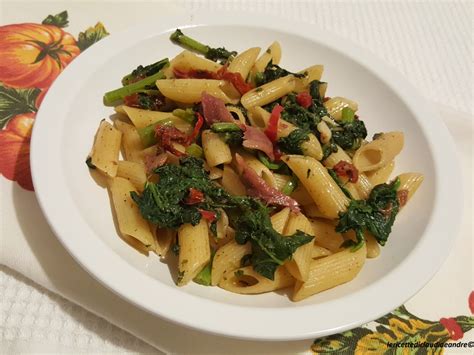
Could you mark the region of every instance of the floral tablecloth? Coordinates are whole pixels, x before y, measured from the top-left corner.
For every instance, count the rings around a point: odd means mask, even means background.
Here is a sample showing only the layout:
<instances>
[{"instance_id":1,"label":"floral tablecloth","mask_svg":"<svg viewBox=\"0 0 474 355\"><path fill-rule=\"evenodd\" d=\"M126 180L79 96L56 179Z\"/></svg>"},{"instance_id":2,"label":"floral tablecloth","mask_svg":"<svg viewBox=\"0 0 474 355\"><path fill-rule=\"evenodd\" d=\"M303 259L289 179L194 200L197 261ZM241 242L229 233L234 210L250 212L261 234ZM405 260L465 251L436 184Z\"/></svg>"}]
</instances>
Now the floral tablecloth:
<instances>
[{"instance_id":1,"label":"floral tablecloth","mask_svg":"<svg viewBox=\"0 0 474 355\"><path fill-rule=\"evenodd\" d=\"M269 12L311 22L321 18L321 11L334 20L318 24L353 39L354 35L342 19L352 17L353 29L363 32L354 40L363 41L372 50L388 46L379 42L386 37L396 41L410 41L409 35L425 37L420 53L430 54L452 50L468 55L461 37L453 37L450 44L443 38L431 41L437 26L448 26L449 22L416 24L412 21L429 17L440 19L444 10L461 21L466 21L462 14L473 7L466 2L448 2L445 8L438 3L425 3L425 7L410 7L406 2L384 3L383 7L365 2L333 4L318 2L235 1L230 2L180 1L184 9L176 8L167 2L131 3L105 2L101 3L73 2L40 3L36 2L4 2L0 38L0 152L2 236L2 263L119 326L161 350L168 352L220 353L225 352L299 352L396 353L387 343L438 344L438 348L403 348L403 353L457 351L472 351L474 344L471 330L474 326L474 294L472 290L472 247L472 226L465 220L461 235L447 263L431 283L404 306L371 323L344 333L313 341L297 342L285 345L242 342L205 335L169 324L148 315L147 322L172 329L176 340L164 339L133 324L140 321L140 316L115 317L85 298L78 298L54 282L54 277L42 263L44 278L30 265L38 265L27 258L40 258L33 243L28 242L32 252L13 257L15 243L8 238L23 238L27 218L42 219L34 195L29 164L30 137L36 113L51 84L66 66L89 47L109 34L145 19L150 20L155 12L191 11L197 8L221 7L230 11L235 8L258 12ZM106 337L101 329L88 331L85 343L75 341L63 343L68 329L55 329L58 347L50 347L55 341L33 331L25 334L23 330L36 327L47 333L53 329L54 317L46 318L51 324L38 325L39 311L29 310L28 296L22 304L11 288L27 290L28 294L49 295L51 304L69 305L66 301L3 266L0 280L2 295L0 348L13 352L26 351L85 351L89 352L120 351L150 352L154 349L104 320L84 311L84 320L70 318L65 324L82 323L110 329ZM443 96L452 80L443 73L429 72L438 66L409 65L413 51L396 55L403 59L395 64L402 72L422 68L422 80L415 83L422 91L431 77L437 87L425 91L429 98L442 104L439 108L458 144L462 158L467 162L472 156L472 118L468 115L470 102L466 90L473 81L462 82L449 96ZM390 31L399 31L399 27L377 35L369 31L387 31L384 25L377 26L380 14L386 13L386 20L399 25L404 17L408 26L414 26L401 37ZM450 64L462 66L448 71L461 79L469 62L466 58L446 57ZM194 345L182 346L179 334L216 343L205 347L197 339ZM465 180L472 178L472 161L464 173ZM469 183L466 198L467 211L471 211L470 190ZM77 270L77 278L83 280L91 277ZM52 238L41 234L44 229L38 228L37 239ZM366 24L361 20L363 11L372 11L372 16L365 15ZM107 338L107 342L93 342L94 336ZM457 34L458 28L446 30L449 34ZM129 305L130 312L142 312ZM102 287L92 280L90 284L97 288ZM36 211L25 212L25 205ZM79 29L77 23L88 23ZM413 39L409 48L419 42ZM45 225L44 220L36 220L38 224ZM52 249L50 257L54 259L56 254ZM389 49L398 49L392 42ZM382 58L388 52L381 50ZM469 26L458 27L469 30ZM79 337L81 332L75 328Z\"/></svg>"}]
</instances>

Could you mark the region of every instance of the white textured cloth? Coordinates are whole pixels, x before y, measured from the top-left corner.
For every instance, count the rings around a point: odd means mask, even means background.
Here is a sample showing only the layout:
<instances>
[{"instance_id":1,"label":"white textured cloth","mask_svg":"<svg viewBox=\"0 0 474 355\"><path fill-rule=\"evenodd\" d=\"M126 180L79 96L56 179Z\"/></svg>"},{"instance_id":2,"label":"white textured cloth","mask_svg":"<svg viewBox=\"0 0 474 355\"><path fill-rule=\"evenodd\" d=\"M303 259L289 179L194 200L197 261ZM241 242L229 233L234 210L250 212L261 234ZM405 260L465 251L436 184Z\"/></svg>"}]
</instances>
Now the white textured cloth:
<instances>
[{"instance_id":1,"label":"white textured cloth","mask_svg":"<svg viewBox=\"0 0 474 355\"><path fill-rule=\"evenodd\" d=\"M30 352L82 352L87 353L134 352L145 353L158 351L131 334L166 352L181 353L291 353L308 351L312 340L278 344L237 341L208 335L180 327L158 319L127 303L99 284L78 266L55 239L39 211L34 195L2 180L0 201L1 229L1 263L11 268L2 267L0 278L1 311L0 316L0 349L7 353ZM240 10L280 16L293 20L309 22L347 38L368 49L394 67L433 102L444 104L437 107L456 141L463 164L463 178L466 183L466 213L461 234L447 262L433 280L407 304L410 310L421 317L436 319L447 315L468 314L467 304L462 304L472 288L472 247L472 226L472 118L469 114L472 109L472 3L468 1L381 2L356 1L334 2L311 1L201 1L182 0L172 2L188 11L199 10ZM81 29L100 19L112 34L139 21L155 19L163 14L163 2L134 4L126 3L70 2L64 1L51 3L27 2L2 2L2 24L20 22L38 22L48 14L68 9L72 30L77 32L74 26ZM450 284L450 294L443 293L447 283L459 276L463 275L464 283ZM37 283L32 282L10 269L14 269ZM18 219L18 226L12 226L11 219ZM463 340L473 339L470 332Z\"/></svg>"}]
</instances>

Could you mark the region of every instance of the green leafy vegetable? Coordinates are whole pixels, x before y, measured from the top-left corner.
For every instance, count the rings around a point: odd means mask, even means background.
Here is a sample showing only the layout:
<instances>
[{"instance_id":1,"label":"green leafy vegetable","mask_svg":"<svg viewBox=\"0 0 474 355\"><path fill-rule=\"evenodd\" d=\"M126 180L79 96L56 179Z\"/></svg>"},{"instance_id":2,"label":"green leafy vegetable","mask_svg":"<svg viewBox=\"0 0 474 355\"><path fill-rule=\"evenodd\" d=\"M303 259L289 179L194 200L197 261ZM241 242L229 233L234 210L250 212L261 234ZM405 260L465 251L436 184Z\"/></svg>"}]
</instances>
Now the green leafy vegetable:
<instances>
[{"instance_id":1,"label":"green leafy vegetable","mask_svg":"<svg viewBox=\"0 0 474 355\"><path fill-rule=\"evenodd\" d=\"M269 215L266 207L259 202L253 199L247 199L247 204L242 207L242 212L237 219L236 226L237 224L235 239L237 243L244 244L249 241L252 243L252 256L251 260L254 270L268 279L273 280L276 268L290 258L299 247L312 241L313 237L305 233L298 231L291 236L283 236L273 229Z\"/></svg>"},{"instance_id":2,"label":"green leafy vegetable","mask_svg":"<svg viewBox=\"0 0 474 355\"><path fill-rule=\"evenodd\" d=\"M359 148L362 142L367 136L367 131L364 122L360 120L354 120L350 122L341 122L340 126L333 127L331 128L332 134L332 141L343 149L346 150L355 150Z\"/></svg>"},{"instance_id":3,"label":"green leafy vegetable","mask_svg":"<svg viewBox=\"0 0 474 355\"><path fill-rule=\"evenodd\" d=\"M237 55L237 52L233 51L229 51L222 47L217 48L213 48L207 45L203 44L188 36L183 33L180 29L176 29L176 31L170 36L170 40L175 43L189 50L199 53L203 55L208 59L215 61L222 60L227 61L231 59Z\"/></svg>"},{"instance_id":4,"label":"green leafy vegetable","mask_svg":"<svg viewBox=\"0 0 474 355\"><path fill-rule=\"evenodd\" d=\"M267 208L262 203L250 197L244 197L232 196L212 181L203 168L203 161L192 157L180 159L180 165L167 165L157 168L154 172L159 175L159 183L148 183L141 195L131 191L131 196L138 206L143 217L160 227L176 229L184 223L198 224L201 218L200 209L218 213L217 208L223 208L229 217L230 223L237 231L236 241L243 244L249 240L252 245L252 253L251 262L255 270L269 279L273 279L276 268L290 258L297 248L311 241L313 237L299 231L292 236L283 236L273 229ZM203 201L191 204L185 203L191 188L201 191L205 197Z\"/></svg>"},{"instance_id":5,"label":"green leafy vegetable","mask_svg":"<svg viewBox=\"0 0 474 355\"><path fill-rule=\"evenodd\" d=\"M19 114L38 111L35 105L35 101L42 90L36 88L26 89L18 89L6 87L0 84L0 129L4 127L10 119Z\"/></svg>"},{"instance_id":6,"label":"green leafy vegetable","mask_svg":"<svg viewBox=\"0 0 474 355\"><path fill-rule=\"evenodd\" d=\"M302 143L309 140L309 130L299 128L292 131L288 136L278 139L277 143L280 150L286 153L293 154L303 154L301 146Z\"/></svg>"},{"instance_id":7,"label":"green leafy vegetable","mask_svg":"<svg viewBox=\"0 0 474 355\"><path fill-rule=\"evenodd\" d=\"M94 27L89 27L86 31L79 33L78 37L77 44L81 51L81 52L100 40L109 35L109 34L102 23L98 22Z\"/></svg>"},{"instance_id":8,"label":"green leafy vegetable","mask_svg":"<svg viewBox=\"0 0 474 355\"><path fill-rule=\"evenodd\" d=\"M68 13L67 11L63 11L55 15L48 15L42 22L42 24L47 25L51 25L56 26L62 28L67 27L69 23L68 18Z\"/></svg>"},{"instance_id":9,"label":"green leafy vegetable","mask_svg":"<svg viewBox=\"0 0 474 355\"><path fill-rule=\"evenodd\" d=\"M125 86L137 81L155 74L168 65L170 64L168 58L164 58L164 59L152 64L144 66L140 65L129 74L128 74L122 78L122 85Z\"/></svg>"},{"instance_id":10,"label":"green leafy vegetable","mask_svg":"<svg viewBox=\"0 0 474 355\"><path fill-rule=\"evenodd\" d=\"M329 157L332 153L337 152L338 148L331 138L331 140L330 142L323 145L322 147L323 153L323 157L322 159L323 161Z\"/></svg>"},{"instance_id":11,"label":"green leafy vegetable","mask_svg":"<svg viewBox=\"0 0 474 355\"><path fill-rule=\"evenodd\" d=\"M181 158L181 165L165 165L156 169L155 173L159 175L159 182L155 184L151 182L147 184L141 196L132 191L132 197L139 207L143 217L162 228L169 228L176 229L181 225L187 223L194 225L198 224L201 218L201 214L199 209L216 212L216 208L221 208L230 204L233 198L222 188L212 182L203 167L203 160L192 157ZM184 202L188 195L191 187L200 191L205 195L205 199L202 203L186 204Z\"/></svg>"},{"instance_id":12,"label":"green leafy vegetable","mask_svg":"<svg viewBox=\"0 0 474 355\"><path fill-rule=\"evenodd\" d=\"M226 143L230 146L234 147L241 146L243 141L243 133L240 129L239 131L235 131L222 133L219 133L219 137Z\"/></svg>"},{"instance_id":13,"label":"green leafy vegetable","mask_svg":"<svg viewBox=\"0 0 474 355\"><path fill-rule=\"evenodd\" d=\"M306 73L299 74L290 72L273 63L271 59L265 69L263 73L256 73L259 74L255 76L255 82L258 87L264 84L285 76L292 74L294 76L298 78L302 78L306 76Z\"/></svg>"},{"instance_id":14,"label":"green leafy vegetable","mask_svg":"<svg viewBox=\"0 0 474 355\"><path fill-rule=\"evenodd\" d=\"M391 184L380 184L374 187L366 201L362 200L351 200L346 212L341 213L339 217L339 221L336 227L336 232L343 233L352 230L356 233L357 243L354 248L360 247L364 241L364 231L369 231L375 238L380 245L384 246L391 232L392 226L399 211L400 206L397 196L397 191L400 185L400 181L397 177Z\"/></svg>"}]
</instances>

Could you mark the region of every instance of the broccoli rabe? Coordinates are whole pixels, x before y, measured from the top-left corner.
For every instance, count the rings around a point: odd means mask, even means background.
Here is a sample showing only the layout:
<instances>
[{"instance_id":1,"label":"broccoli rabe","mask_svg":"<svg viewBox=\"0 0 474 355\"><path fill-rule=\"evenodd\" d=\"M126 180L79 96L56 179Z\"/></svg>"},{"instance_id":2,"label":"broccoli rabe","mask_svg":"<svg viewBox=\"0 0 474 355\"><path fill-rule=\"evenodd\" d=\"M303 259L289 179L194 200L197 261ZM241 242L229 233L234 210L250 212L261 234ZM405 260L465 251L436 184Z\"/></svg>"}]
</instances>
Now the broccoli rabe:
<instances>
[{"instance_id":1,"label":"broccoli rabe","mask_svg":"<svg viewBox=\"0 0 474 355\"><path fill-rule=\"evenodd\" d=\"M313 237L299 231L291 236L284 236L273 229L267 208L259 201L251 197L245 197L233 196L210 180L209 176L203 168L203 160L190 157L180 159L180 165L167 165L157 168L155 172L159 177L158 183L148 183L141 195L135 192L131 193L132 198L137 204L143 217L147 220L161 227L176 229L184 223L198 224L203 215L201 211L212 211L216 212L220 209L224 209L229 218L230 225L237 231L236 242L243 244L249 241L252 246L251 262L255 270L266 278L273 279L276 268L290 258L297 248L311 241ZM189 197L192 188L201 197L190 202ZM203 270L202 281L207 283L208 277Z\"/></svg>"},{"instance_id":2,"label":"broccoli rabe","mask_svg":"<svg viewBox=\"0 0 474 355\"><path fill-rule=\"evenodd\" d=\"M397 195L397 191L400 185L400 181L398 178L388 184L379 184L373 188L367 200L351 200L351 201L346 211L340 214L338 223L336 227L336 232L344 233L350 230L354 231L356 235L357 241L353 246L355 250L364 243L364 232L367 231L373 235L379 244L383 246L388 239L393 224L400 208L400 204Z\"/></svg>"},{"instance_id":3,"label":"broccoli rabe","mask_svg":"<svg viewBox=\"0 0 474 355\"><path fill-rule=\"evenodd\" d=\"M199 53L203 55L208 59L215 61L221 60L226 61L230 60L238 54L234 51L229 51L223 47L213 48L207 45L203 44L188 36L183 33L180 29L176 29L176 31L170 36L170 40L175 43L189 50Z\"/></svg>"}]
</instances>

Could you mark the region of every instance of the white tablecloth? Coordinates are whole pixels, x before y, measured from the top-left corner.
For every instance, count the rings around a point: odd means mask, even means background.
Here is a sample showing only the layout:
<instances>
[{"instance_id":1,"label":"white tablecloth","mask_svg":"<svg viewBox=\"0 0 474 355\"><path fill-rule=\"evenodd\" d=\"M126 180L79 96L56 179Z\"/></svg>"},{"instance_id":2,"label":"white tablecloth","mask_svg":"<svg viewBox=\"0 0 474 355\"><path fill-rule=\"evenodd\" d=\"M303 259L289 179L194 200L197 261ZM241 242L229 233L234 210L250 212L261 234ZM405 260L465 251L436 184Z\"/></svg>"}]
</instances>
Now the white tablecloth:
<instances>
[{"instance_id":1,"label":"white tablecloth","mask_svg":"<svg viewBox=\"0 0 474 355\"><path fill-rule=\"evenodd\" d=\"M39 22L48 14L68 10L70 22L68 32L77 33L100 19L112 34L139 21L159 21L159 17L175 11L192 11L198 9L241 10L285 17L289 19L309 22L347 38L368 49L394 67L411 82L437 107L457 142L464 169L463 178L466 182L466 210L472 212L472 65L471 61L472 41L472 3L468 1L427 1L421 2L399 1L382 2L354 1L337 2L315 1L184 1L173 1L174 8L167 2L160 1L143 3L95 2L76 2L60 1L45 3L36 1L22 2L1 2L1 24L28 22ZM239 352L267 353L308 351L312 341L280 344L242 342L204 335L163 322L161 337L144 326L153 322L150 316L117 298L82 271L55 239L41 240L39 236L50 231L38 211L29 215L24 211L38 209L34 196L8 181L1 181L1 265L0 281L1 308L0 321L0 349L7 353L30 352L80 352L91 353L122 352L157 352L154 348L128 332L133 333L166 352L208 353ZM472 221L465 217L461 235L447 262L433 280L406 305L419 316L434 320L446 315L468 314L467 297L472 288ZM125 331L66 299L68 298L83 305L129 331ZM94 295L103 308L95 309L86 302L89 295ZM124 312L130 312L130 318L115 317L113 313L119 305ZM474 340L471 331L462 340ZM107 307L108 299L115 307Z\"/></svg>"}]
</instances>

